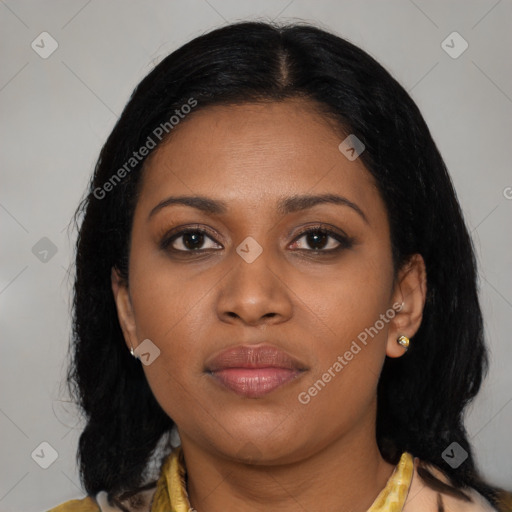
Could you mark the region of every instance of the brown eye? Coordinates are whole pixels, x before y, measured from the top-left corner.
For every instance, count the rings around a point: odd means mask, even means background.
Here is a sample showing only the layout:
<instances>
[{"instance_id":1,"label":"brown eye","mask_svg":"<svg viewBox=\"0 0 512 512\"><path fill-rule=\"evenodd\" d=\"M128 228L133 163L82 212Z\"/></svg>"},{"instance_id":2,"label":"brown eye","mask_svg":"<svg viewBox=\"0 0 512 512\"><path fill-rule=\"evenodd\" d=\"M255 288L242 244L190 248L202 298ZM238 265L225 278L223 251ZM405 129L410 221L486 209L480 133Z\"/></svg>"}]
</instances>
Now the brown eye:
<instances>
[{"instance_id":1,"label":"brown eye","mask_svg":"<svg viewBox=\"0 0 512 512\"><path fill-rule=\"evenodd\" d=\"M300 235L293 243L292 245L294 249L321 253L319 252L329 253L352 247L353 241L351 238L326 228L316 227L303 231ZM299 247L299 241L304 239L303 247Z\"/></svg>"},{"instance_id":2,"label":"brown eye","mask_svg":"<svg viewBox=\"0 0 512 512\"><path fill-rule=\"evenodd\" d=\"M199 229L190 229L186 230L183 230L167 238L162 242L161 247L164 249L169 249L178 252L194 252L219 248L219 245L210 237L206 231ZM205 247L208 241L211 242Z\"/></svg>"}]
</instances>

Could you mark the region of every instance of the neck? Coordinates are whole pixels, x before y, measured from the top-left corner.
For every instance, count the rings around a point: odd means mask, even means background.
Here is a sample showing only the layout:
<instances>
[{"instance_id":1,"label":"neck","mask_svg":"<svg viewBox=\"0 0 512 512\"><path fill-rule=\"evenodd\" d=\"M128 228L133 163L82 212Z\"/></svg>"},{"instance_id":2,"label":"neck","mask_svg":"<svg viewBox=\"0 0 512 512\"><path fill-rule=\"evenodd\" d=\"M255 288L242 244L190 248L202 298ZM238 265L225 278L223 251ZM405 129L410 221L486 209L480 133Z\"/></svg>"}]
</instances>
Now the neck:
<instances>
[{"instance_id":1,"label":"neck","mask_svg":"<svg viewBox=\"0 0 512 512\"><path fill-rule=\"evenodd\" d=\"M301 510L356 511L366 511L372 504L393 472L394 466L384 461L376 445L374 422L365 428L359 426L308 457L293 463L282 465L253 465L227 459L203 449L182 433L182 445L186 462L188 479L187 488L191 505L197 512L222 512L226 510L236 510L240 512L268 511L270 503L273 511L285 512Z\"/></svg>"}]
</instances>

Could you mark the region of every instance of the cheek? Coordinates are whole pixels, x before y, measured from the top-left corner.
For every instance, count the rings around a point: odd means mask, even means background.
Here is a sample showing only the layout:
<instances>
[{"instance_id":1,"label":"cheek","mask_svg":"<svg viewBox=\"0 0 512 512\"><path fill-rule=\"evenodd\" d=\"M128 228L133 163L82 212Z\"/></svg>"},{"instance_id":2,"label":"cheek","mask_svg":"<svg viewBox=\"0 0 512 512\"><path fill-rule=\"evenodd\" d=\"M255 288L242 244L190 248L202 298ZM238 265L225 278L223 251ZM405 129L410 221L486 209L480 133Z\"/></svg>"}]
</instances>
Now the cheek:
<instances>
[{"instance_id":1,"label":"cheek","mask_svg":"<svg viewBox=\"0 0 512 512\"><path fill-rule=\"evenodd\" d=\"M190 274L171 267L164 257L140 250L132 253L130 272L130 290L135 320L138 342L148 339L158 347L159 355L152 364L143 367L148 381L157 400L167 413L174 418L174 412L183 409L182 405L187 404L186 408L190 409L191 405L200 401L198 387L203 376L203 366L205 347L211 337L214 312L213 297L221 275L217 271L204 272L194 278Z\"/></svg>"},{"instance_id":2,"label":"cheek","mask_svg":"<svg viewBox=\"0 0 512 512\"><path fill-rule=\"evenodd\" d=\"M132 250L130 266L130 288L138 339L148 338L161 347L162 351L178 356L194 348L193 343L196 339L195 330L200 327L201 312L208 299L208 291L214 286L215 276L205 273L195 278L178 266L172 266L164 255L148 249L150 242L146 240L138 245L144 248Z\"/></svg>"},{"instance_id":3,"label":"cheek","mask_svg":"<svg viewBox=\"0 0 512 512\"><path fill-rule=\"evenodd\" d=\"M199 319L201 315L200 309L204 305L197 300L197 293L174 293L165 285L170 283L160 279L151 286L152 280L148 280L146 285L140 287L134 295L134 308L139 340L148 338L158 347L159 355L150 365L142 365L146 378L157 401L166 413L177 423L183 423L189 415L195 416L202 411L193 412L195 408L200 406L202 399L199 392L198 384L202 375L201 343L205 335L201 331ZM186 416L181 416L186 410Z\"/></svg>"},{"instance_id":4,"label":"cheek","mask_svg":"<svg viewBox=\"0 0 512 512\"><path fill-rule=\"evenodd\" d=\"M361 333L371 326L388 310L393 281L392 262L386 243L367 244L363 247L345 255L339 264L333 266L327 271L303 274L294 281L291 287L301 303L301 316L307 315L310 333L314 325L319 336L324 338L327 345L333 349L341 350ZM297 316L296 321L300 320Z\"/></svg>"},{"instance_id":5,"label":"cheek","mask_svg":"<svg viewBox=\"0 0 512 512\"><path fill-rule=\"evenodd\" d=\"M373 399L384 360L389 322L395 316L389 305L393 277L391 258L386 257L385 248L376 245L372 250L366 246L364 254L351 256L344 265L340 265L335 275L319 288L310 287L309 295L305 287L297 292L308 298L306 312L309 316L309 333L313 336L312 325L316 325L324 335L316 335L315 352L318 358L315 368L302 390L310 396L313 409L327 407L331 404L344 403L344 410L334 409L331 414L339 415L341 420L347 411L363 411Z\"/></svg>"},{"instance_id":6,"label":"cheek","mask_svg":"<svg viewBox=\"0 0 512 512\"><path fill-rule=\"evenodd\" d=\"M197 363L197 353L201 344L204 315L204 308L208 299L200 301L197 297L203 295L197 288L195 293L176 293L176 289L169 280L159 279L152 287L150 280L133 293L133 303L138 340L150 339L160 350L160 363L164 362L169 371L178 374Z\"/></svg>"}]
</instances>

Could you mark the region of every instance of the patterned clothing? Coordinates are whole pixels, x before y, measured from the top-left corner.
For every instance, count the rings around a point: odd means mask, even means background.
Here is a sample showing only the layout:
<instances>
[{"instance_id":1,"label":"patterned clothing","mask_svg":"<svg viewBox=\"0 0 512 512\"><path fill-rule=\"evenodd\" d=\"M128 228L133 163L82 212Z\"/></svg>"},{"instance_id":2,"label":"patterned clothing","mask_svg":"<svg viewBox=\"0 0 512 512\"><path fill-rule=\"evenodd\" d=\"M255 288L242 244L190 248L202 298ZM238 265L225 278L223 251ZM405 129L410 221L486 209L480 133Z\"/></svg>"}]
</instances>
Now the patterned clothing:
<instances>
[{"instance_id":1,"label":"patterned clothing","mask_svg":"<svg viewBox=\"0 0 512 512\"><path fill-rule=\"evenodd\" d=\"M417 474L418 459L413 457L410 453L404 452L383 490L379 494L367 512L497 512L483 497L473 490L463 491L471 497L471 503L450 496L442 495L424 484ZM182 450L180 446L171 452L163 464L156 487L142 492L122 503L123 508L131 512L195 512L190 504L186 487L186 470ZM95 498L89 497L79 500L72 500L53 508L48 512L121 512L121 508L109 504L106 492L102 491ZM446 478L436 468L431 468L431 472L440 479L446 482Z\"/></svg>"}]
</instances>

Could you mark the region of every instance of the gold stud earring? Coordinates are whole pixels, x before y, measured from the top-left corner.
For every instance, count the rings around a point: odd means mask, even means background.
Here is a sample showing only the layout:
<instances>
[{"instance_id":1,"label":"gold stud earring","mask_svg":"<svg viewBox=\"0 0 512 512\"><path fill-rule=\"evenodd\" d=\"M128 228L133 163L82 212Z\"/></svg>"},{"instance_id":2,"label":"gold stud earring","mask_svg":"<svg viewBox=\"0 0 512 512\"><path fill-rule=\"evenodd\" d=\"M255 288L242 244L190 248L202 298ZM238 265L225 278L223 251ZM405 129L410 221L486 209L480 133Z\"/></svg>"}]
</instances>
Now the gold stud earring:
<instances>
[{"instance_id":1,"label":"gold stud earring","mask_svg":"<svg viewBox=\"0 0 512 512\"><path fill-rule=\"evenodd\" d=\"M402 335L397 339L397 343L407 350L408 350L410 342L410 339L407 337Z\"/></svg>"}]
</instances>

